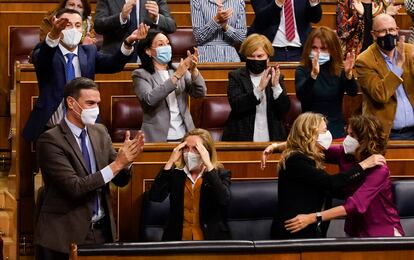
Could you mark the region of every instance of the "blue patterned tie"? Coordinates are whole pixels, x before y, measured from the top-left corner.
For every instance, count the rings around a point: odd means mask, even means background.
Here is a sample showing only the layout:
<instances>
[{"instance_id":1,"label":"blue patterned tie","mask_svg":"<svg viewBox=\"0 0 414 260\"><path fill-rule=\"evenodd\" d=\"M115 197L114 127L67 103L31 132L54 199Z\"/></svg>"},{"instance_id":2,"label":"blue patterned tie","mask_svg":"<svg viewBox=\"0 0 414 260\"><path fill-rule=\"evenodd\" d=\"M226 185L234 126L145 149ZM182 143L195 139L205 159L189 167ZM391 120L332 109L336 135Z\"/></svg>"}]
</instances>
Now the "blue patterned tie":
<instances>
[{"instance_id":1,"label":"blue patterned tie","mask_svg":"<svg viewBox=\"0 0 414 260\"><path fill-rule=\"evenodd\" d=\"M71 81L71 80L75 78L75 71L73 63L73 59L76 55L72 53L67 53L65 56L67 57L66 70L66 81L67 83Z\"/></svg>"},{"instance_id":2,"label":"blue patterned tie","mask_svg":"<svg viewBox=\"0 0 414 260\"><path fill-rule=\"evenodd\" d=\"M88 172L88 174L91 174L91 163L88 149L86 143L86 131L87 130L83 129L80 134L81 144L82 155L86 165ZM98 214L99 207L98 196L96 196L94 200L94 204L93 213L94 215Z\"/></svg>"}]
</instances>

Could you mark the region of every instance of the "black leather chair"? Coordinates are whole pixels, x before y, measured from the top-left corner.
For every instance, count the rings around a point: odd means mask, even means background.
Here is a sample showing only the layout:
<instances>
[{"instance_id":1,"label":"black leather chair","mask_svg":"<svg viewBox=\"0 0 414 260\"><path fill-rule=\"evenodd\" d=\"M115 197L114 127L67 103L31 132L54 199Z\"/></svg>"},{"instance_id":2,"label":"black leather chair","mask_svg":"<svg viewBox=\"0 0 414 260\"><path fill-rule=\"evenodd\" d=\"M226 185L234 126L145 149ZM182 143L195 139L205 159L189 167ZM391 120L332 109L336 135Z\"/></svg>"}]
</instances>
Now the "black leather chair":
<instances>
[{"instance_id":1,"label":"black leather chair","mask_svg":"<svg viewBox=\"0 0 414 260\"><path fill-rule=\"evenodd\" d=\"M403 228L406 236L414 236L414 180L400 180L393 182L393 188L394 200L396 204L400 217Z\"/></svg>"},{"instance_id":2,"label":"black leather chair","mask_svg":"<svg viewBox=\"0 0 414 260\"><path fill-rule=\"evenodd\" d=\"M234 181L230 187L231 193L231 200L228 209L228 224L232 240L266 240L270 239L270 231L273 217L277 214L276 210L278 205L277 184L277 180L266 180L262 181ZM144 241L161 241L163 230L168 221L169 203L168 199L161 203L154 202L150 202L146 191L142 207L142 212L140 232L140 238ZM395 200L406 236L414 236L414 180L393 181L393 190ZM327 236L337 238L346 237L344 230L344 218L340 218L331 221L328 231ZM345 201L339 200L333 200L333 206L341 205Z\"/></svg>"},{"instance_id":3,"label":"black leather chair","mask_svg":"<svg viewBox=\"0 0 414 260\"><path fill-rule=\"evenodd\" d=\"M233 182L231 186L231 200L228 209L228 223L232 239L239 240L265 240L270 239L270 232L273 219L275 215L278 204L278 191L277 180L267 180L265 181L247 181Z\"/></svg>"},{"instance_id":4,"label":"black leather chair","mask_svg":"<svg viewBox=\"0 0 414 260\"><path fill-rule=\"evenodd\" d=\"M163 202L154 202L149 199L149 192L144 192L143 199L141 215L140 228L140 241L150 242L157 241L162 241L162 237L164 229L168 223L169 209L169 200L168 196Z\"/></svg>"},{"instance_id":5,"label":"black leather chair","mask_svg":"<svg viewBox=\"0 0 414 260\"><path fill-rule=\"evenodd\" d=\"M277 180L268 180L264 181L247 181L233 182L230 187L231 193L231 200L228 209L228 223L232 240L259 240L270 239L270 230L273 216L276 212L277 204ZM149 200L148 192L145 192L143 198L140 233L140 239L143 241L161 241L163 230L168 221L169 203L168 197L163 203L153 202Z\"/></svg>"}]
</instances>

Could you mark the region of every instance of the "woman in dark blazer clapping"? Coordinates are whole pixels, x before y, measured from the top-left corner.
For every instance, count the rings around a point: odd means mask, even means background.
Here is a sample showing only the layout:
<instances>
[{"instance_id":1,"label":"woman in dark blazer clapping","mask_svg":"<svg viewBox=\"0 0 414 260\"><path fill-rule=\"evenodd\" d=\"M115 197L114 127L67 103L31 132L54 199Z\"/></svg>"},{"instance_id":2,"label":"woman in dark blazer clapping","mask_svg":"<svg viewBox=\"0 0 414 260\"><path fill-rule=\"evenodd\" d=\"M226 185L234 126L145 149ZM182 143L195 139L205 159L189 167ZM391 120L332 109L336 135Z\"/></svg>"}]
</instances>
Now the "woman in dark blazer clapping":
<instances>
[{"instance_id":1,"label":"woman in dark blazer clapping","mask_svg":"<svg viewBox=\"0 0 414 260\"><path fill-rule=\"evenodd\" d=\"M286 136L285 130L282 124L282 120L290 107L290 101L284 89L283 75L281 77L279 66L272 67L268 66L269 59L273 54L274 50L270 42L265 36L257 34L251 34L241 45L240 52L246 59L246 67L240 68L229 73L229 81L227 93L230 105L232 109L223 133L222 141L259 141L284 140Z\"/></svg>"}]
</instances>

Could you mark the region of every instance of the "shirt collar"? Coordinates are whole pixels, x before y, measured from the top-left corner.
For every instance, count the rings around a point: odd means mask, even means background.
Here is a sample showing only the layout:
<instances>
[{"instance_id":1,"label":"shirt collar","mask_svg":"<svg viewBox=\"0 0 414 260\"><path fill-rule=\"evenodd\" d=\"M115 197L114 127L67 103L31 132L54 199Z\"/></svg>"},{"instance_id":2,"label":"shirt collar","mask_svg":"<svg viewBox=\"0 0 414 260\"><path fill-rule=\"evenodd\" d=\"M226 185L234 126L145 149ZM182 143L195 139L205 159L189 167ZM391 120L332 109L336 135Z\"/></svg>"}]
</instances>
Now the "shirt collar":
<instances>
[{"instance_id":1,"label":"shirt collar","mask_svg":"<svg viewBox=\"0 0 414 260\"><path fill-rule=\"evenodd\" d=\"M78 47L77 45L74 51L70 51L64 47L61 43L58 44L59 48L61 51L63 55L64 56L69 53L72 53L76 55L74 56L78 56Z\"/></svg>"},{"instance_id":2,"label":"shirt collar","mask_svg":"<svg viewBox=\"0 0 414 260\"><path fill-rule=\"evenodd\" d=\"M81 131L85 129L87 131L86 125L84 129L78 127L69 121L65 115L64 119L71 131L77 138L80 138Z\"/></svg>"},{"instance_id":3,"label":"shirt collar","mask_svg":"<svg viewBox=\"0 0 414 260\"><path fill-rule=\"evenodd\" d=\"M186 174L189 179L190 179L193 184L195 184L198 179L202 177L205 170L205 167L203 167L203 169L199 175L197 176L196 180L193 180L190 172L187 166L184 166L183 170Z\"/></svg>"},{"instance_id":4,"label":"shirt collar","mask_svg":"<svg viewBox=\"0 0 414 260\"><path fill-rule=\"evenodd\" d=\"M398 50L397 52L396 48L395 46L394 54L392 59L385 53L378 47L380 46L377 46L378 49L380 53L386 62L387 61L395 61L397 58Z\"/></svg>"}]
</instances>

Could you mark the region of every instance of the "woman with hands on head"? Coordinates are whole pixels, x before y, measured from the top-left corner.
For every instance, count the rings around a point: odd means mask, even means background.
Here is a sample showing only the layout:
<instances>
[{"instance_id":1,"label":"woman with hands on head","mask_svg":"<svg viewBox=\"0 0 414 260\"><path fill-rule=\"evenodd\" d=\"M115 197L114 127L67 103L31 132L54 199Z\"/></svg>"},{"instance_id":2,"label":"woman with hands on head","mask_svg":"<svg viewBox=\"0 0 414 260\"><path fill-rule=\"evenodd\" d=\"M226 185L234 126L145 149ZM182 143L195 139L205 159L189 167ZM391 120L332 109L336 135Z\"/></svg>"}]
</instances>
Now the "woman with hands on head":
<instances>
[{"instance_id":1,"label":"woman with hands on head","mask_svg":"<svg viewBox=\"0 0 414 260\"><path fill-rule=\"evenodd\" d=\"M231 108L231 112L224 128L222 141L246 141L263 142L273 140L285 140L286 136L285 130L282 124L282 120L290 108L290 102L285 90L283 77L280 73L280 69L278 64L273 67L268 65L269 59L273 54L274 50L270 42L265 36L257 34L251 34L243 43L240 49L240 53L246 57L246 66L233 71L229 72L229 80L227 94Z\"/></svg>"},{"instance_id":2,"label":"woman with hands on head","mask_svg":"<svg viewBox=\"0 0 414 260\"><path fill-rule=\"evenodd\" d=\"M390 171L386 164L381 164L366 170L366 178L354 184L348 186L344 191L347 198L343 205L321 211L317 211L306 214L300 214L289 220L285 221L285 228L289 231L293 233L299 232L308 226L314 224L320 225L323 221L327 221L336 218L346 216L344 229L348 236L357 237L373 237L400 236L405 234L400 222L399 214L393 199ZM325 155L328 162L339 164L341 170L347 170L358 162L360 162L374 154L385 154L387 142L387 137L380 122L375 117L361 115L350 118L347 130L348 134L342 145L331 146Z\"/></svg>"},{"instance_id":3,"label":"woman with hands on head","mask_svg":"<svg viewBox=\"0 0 414 260\"><path fill-rule=\"evenodd\" d=\"M158 30L150 29L147 37L139 42L138 47L138 54L142 63L139 69L135 70L132 75L134 89L144 111L142 129L145 134L147 142L179 141L186 133L195 127L190 113L188 107L188 97L199 98L206 96L206 87L204 79L197 69L198 57L198 51L195 47L193 55L188 49L186 58L181 60L179 64L171 64L172 52L171 46L167 37L164 33Z\"/></svg>"},{"instance_id":4,"label":"woman with hands on head","mask_svg":"<svg viewBox=\"0 0 414 260\"><path fill-rule=\"evenodd\" d=\"M358 92L358 87L355 79L353 75L353 69L355 61L355 52L347 53L344 62L338 38L330 28L322 26L311 32L305 44L303 54L301 66L296 67L295 80L296 94L301 103L303 112L311 111L316 113L320 113L327 117L328 123L328 127L334 138L340 138L345 136L344 129L344 121L342 108L343 98L345 92L350 96L356 96Z\"/></svg>"},{"instance_id":5,"label":"woman with hands on head","mask_svg":"<svg viewBox=\"0 0 414 260\"><path fill-rule=\"evenodd\" d=\"M278 206L277 215L274 220L271 231L271 236L278 239L297 238L306 238L325 237L328 225L326 222L321 225L311 224L304 228L292 233L285 228L285 221L293 218L301 213L307 214L321 211L330 207L332 202L331 195L337 195L338 190L348 185L356 183L365 178L369 173L366 169L385 164L385 158L377 150L372 154L367 154L357 163L350 164L346 169L342 169L338 174L328 174L324 169L324 162L326 158L329 161L342 160L343 154L334 152L340 148L331 148L332 136L327 128L326 120L324 116L316 113L307 112L300 115L293 124L285 145L286 149L282 153L280 161L278 165Z\"/></svg>"},{"instance_id":6,"label":"woman with hands on head","mask_svg":"<svg viewBox=\"0 0 414 260\"><path fill-rule=\"evenodd\" d=\"M161 202L169 195L170 201L170 211L168 224L164 231L163 238L164 241L178 240L216 240L229 239L229 232L225 216L226 208L230 199L230 192L229 188L231 181L231 173L220 164L217 159L217 155L213 140L209 132L203 129L196 128L187 133L184 137L179 145L175 147L169 159L154 181L149 192L151 200Z\"/></svg>"}]
</instances>

